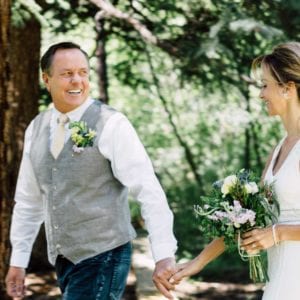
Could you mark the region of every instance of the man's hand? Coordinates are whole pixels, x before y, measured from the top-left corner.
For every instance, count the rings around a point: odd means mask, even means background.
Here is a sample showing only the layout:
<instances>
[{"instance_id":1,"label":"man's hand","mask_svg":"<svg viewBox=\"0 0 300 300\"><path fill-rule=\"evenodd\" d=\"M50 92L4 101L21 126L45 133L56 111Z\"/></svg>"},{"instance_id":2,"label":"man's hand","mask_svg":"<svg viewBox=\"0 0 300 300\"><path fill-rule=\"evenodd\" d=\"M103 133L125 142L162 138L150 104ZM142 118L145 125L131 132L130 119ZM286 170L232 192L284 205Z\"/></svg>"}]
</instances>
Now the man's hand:
<instances>
[{"instance_id":1,"label":"man's hand","mask_svg":"<svg viewBox=\"0 0 300 300\"><path fill-rule=\"evenodd\" d=\"M175 285L172 284L168 281L177 270L175 260L174 258L166 258L157 262L155 268L152 278L154 283L159 291L167 298L169 299L173 299L173 297L169 290L175 290Z\"/></svg>"},{"instance_id":2,"label":"man's hand","mask_svg":"<svg viewBox=\"0 0 300 300\"><path fill-rule=\"evenodd\" d=\"M8 273L5 280L7 292L8 295L14 298L21 299L25 296L25 287L24 283L25 279L25 269L23 268L11 266L9 269Z\"/></svg>"}]
</instances>

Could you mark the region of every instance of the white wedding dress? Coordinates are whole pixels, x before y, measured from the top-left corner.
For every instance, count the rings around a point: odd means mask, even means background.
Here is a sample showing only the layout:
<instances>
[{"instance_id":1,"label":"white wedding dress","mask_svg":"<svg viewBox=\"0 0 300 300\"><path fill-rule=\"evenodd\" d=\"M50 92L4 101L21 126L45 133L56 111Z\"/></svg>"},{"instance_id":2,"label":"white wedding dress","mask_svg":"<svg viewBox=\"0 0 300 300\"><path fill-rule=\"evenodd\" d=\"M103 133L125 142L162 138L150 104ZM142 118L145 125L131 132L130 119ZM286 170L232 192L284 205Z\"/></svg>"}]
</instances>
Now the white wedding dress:
<instances>
[{"instance_id":1,"label":"white wedding dress","mask_svg":"<svg viewBox=\"0 0 300 300\"><path fill-rule=\"evenodd\" d=\"M263 300L300 300L300 241L285 241L268 249L268 272L270 280L266 285ZM273 155L272 159L265 176L266 183L274 183L275 192L280 204L280 214L278 223L291 224L300 224L300 173L299 169L300 153L300 140L296 143L281 166L275 174L273 174L273 168L284 139L282 139L275 149Z\"/></svg>"}]
</instances>

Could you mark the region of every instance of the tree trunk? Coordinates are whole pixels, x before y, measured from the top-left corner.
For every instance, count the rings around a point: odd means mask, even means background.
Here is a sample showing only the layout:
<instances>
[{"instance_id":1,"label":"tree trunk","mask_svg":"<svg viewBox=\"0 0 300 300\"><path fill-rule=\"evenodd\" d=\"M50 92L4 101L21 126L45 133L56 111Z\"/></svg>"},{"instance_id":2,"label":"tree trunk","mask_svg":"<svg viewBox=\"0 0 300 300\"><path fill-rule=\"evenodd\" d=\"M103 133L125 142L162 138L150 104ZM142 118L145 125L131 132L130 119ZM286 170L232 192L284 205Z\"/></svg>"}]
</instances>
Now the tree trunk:
<instances>
[{"instance_id":1,"label":"tree trunk","mask_svg":"<svg viewBox=\"0 0 300 300\"><path fill-rule=\"evenodd\" d=\"M9 100L8 87L10 71L8 58L9 40L10 9L10 0L0 0L0 22L1 26L0 39L0 125L1 123L0 130L0 199L1 203L0 210L0 283L0 298L5 300L5 294L3 281L6 271L8 252L8 232L10 213L10 191L9 187L10 175L10 169L12 158L9 131L6 125L9 118Z\"/></svg>"},{"instance_id":2,"label":"tree trunk","mask_svg":"<svg viewBox=\"0 0 300 300\"><path fill-rule=\"evenodd\" d=\"M38 108L39 86L39 75L38 71L39 65L40 37L40 24L33 18L26 22L22 28L9 28L10 1L6 0L0 0L1 39L0 50L0 122L1 126L0 131L0 194L1 208L0 212L1 223L0 227L1 231L0 242L0 276L1 284L0 299L5 299L4 288L3 281L7 270L10 253L9 234L10 220L16 181L22 150L24 133L25 129L29 122L37 112Z\"/></svg>"},{"instance_id":3,"label":"tree trunk","mask_svg":"<svg viewBox=\"0 0 300 300\"><path fill-rule=\"evenodd\" d=\"M12 71L12 86L14 101L18 107L16 126L16 131L18 144L17 159L17 167L19 164L23 147L23 142L25 130L29 123L38 112L39 86L39 67L40 53L41 31L40 24L34 18L29 21L21 28L12 28L11 33L11 47L13 50L10 54L10 59ZM44 228L42 227L34 245L28 271L39 271L49 269L50 265L47 258L46 242Z\"/></svg>"},{"instance_id":4,"label":"tree trunk","mask_svg":"<svg viewBox=\"0 0 300 300\"><path fill-rule=\"evenodd\" d=\"M104 27L104 19L100 14L96 14L95 19L97 30L97 46L96 55L98 59L98 70L99 90L100 100L104 102L104 103L108 103L109 101L108 90L108 79L107 75L106 56L105 44L106 40L106 35Z\"/></svg>"}]
</instances>

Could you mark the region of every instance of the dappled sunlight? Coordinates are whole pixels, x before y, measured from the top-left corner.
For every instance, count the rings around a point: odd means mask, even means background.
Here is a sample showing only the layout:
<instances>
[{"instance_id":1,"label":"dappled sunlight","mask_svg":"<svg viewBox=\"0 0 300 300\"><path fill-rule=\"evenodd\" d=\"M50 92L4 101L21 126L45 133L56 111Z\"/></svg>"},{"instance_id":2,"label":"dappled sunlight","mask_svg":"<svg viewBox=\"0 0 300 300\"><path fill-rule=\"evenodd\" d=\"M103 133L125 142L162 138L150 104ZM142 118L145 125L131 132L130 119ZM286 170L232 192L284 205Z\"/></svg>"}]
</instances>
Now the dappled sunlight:
<instances>
[{"instance_id":1,"label":"dappled sunlight","mask_svg":"<svg viewBox=\"0 0 300 300\"><path fill-rule=\"evenodd\" d=\"M209 300L225 299L232 300L243 299L256 300L261 299L262 291L262 285L248 284L237 284L217 282L199 282L183 280L176 290L176 294L179 299L183 299L190 300L194 299Z\"/></svg>"},{"instance_id":2,"label":"dappled sunlight","mask_svg":"<svg viewBox=\"0 0 300 300\"><path fill-rule=\"evenodd\" d=\"M27 288L26 295L28 298L26 299L41 299L39 300L46 299L51 299L56 300L61 299L60 295L61 295L60 291L57 285L56 277L55 272L50 272L46 273L29 273L26 277L25 283Z\"/></svg>"}]
</instances>

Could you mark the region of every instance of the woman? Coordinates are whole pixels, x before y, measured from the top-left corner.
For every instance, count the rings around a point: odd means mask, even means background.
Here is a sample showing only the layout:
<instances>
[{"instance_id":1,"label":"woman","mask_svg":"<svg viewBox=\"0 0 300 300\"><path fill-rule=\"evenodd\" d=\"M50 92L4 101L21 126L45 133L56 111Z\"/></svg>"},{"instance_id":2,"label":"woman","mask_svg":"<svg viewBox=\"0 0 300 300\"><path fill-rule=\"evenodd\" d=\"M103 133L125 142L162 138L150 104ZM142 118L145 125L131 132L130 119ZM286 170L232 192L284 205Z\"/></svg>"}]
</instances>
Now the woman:
<instances>
[{"instance_id":1,"label":"woman","mask_svg":"<svg viewBox=\"0 0 300 300\"><path fill-rule=\"evenodd\" d=\"M265 228L252 230L243 235L242 247L249 252L268 249L268 272L270 280L266 285L262 300L300 300L300 294L300 165L300 43L294 42L277 45L271 54L264 55L255 59L252 66L253 71L261 71L263 84L261 90L260 97L266 105L270 116L279 116L286 131L286 135L279 143L271 154L267 162L262 178L266 183L274 183L275 192L280 204L280 215L277 223ZM184 277L192 275L200 271L212 260L221 254L225 249L223 239L219 238L210 243L195 259L183 265L179 265L180 271L171 278L177 284Z\"/></svg>"}]
</instances>

